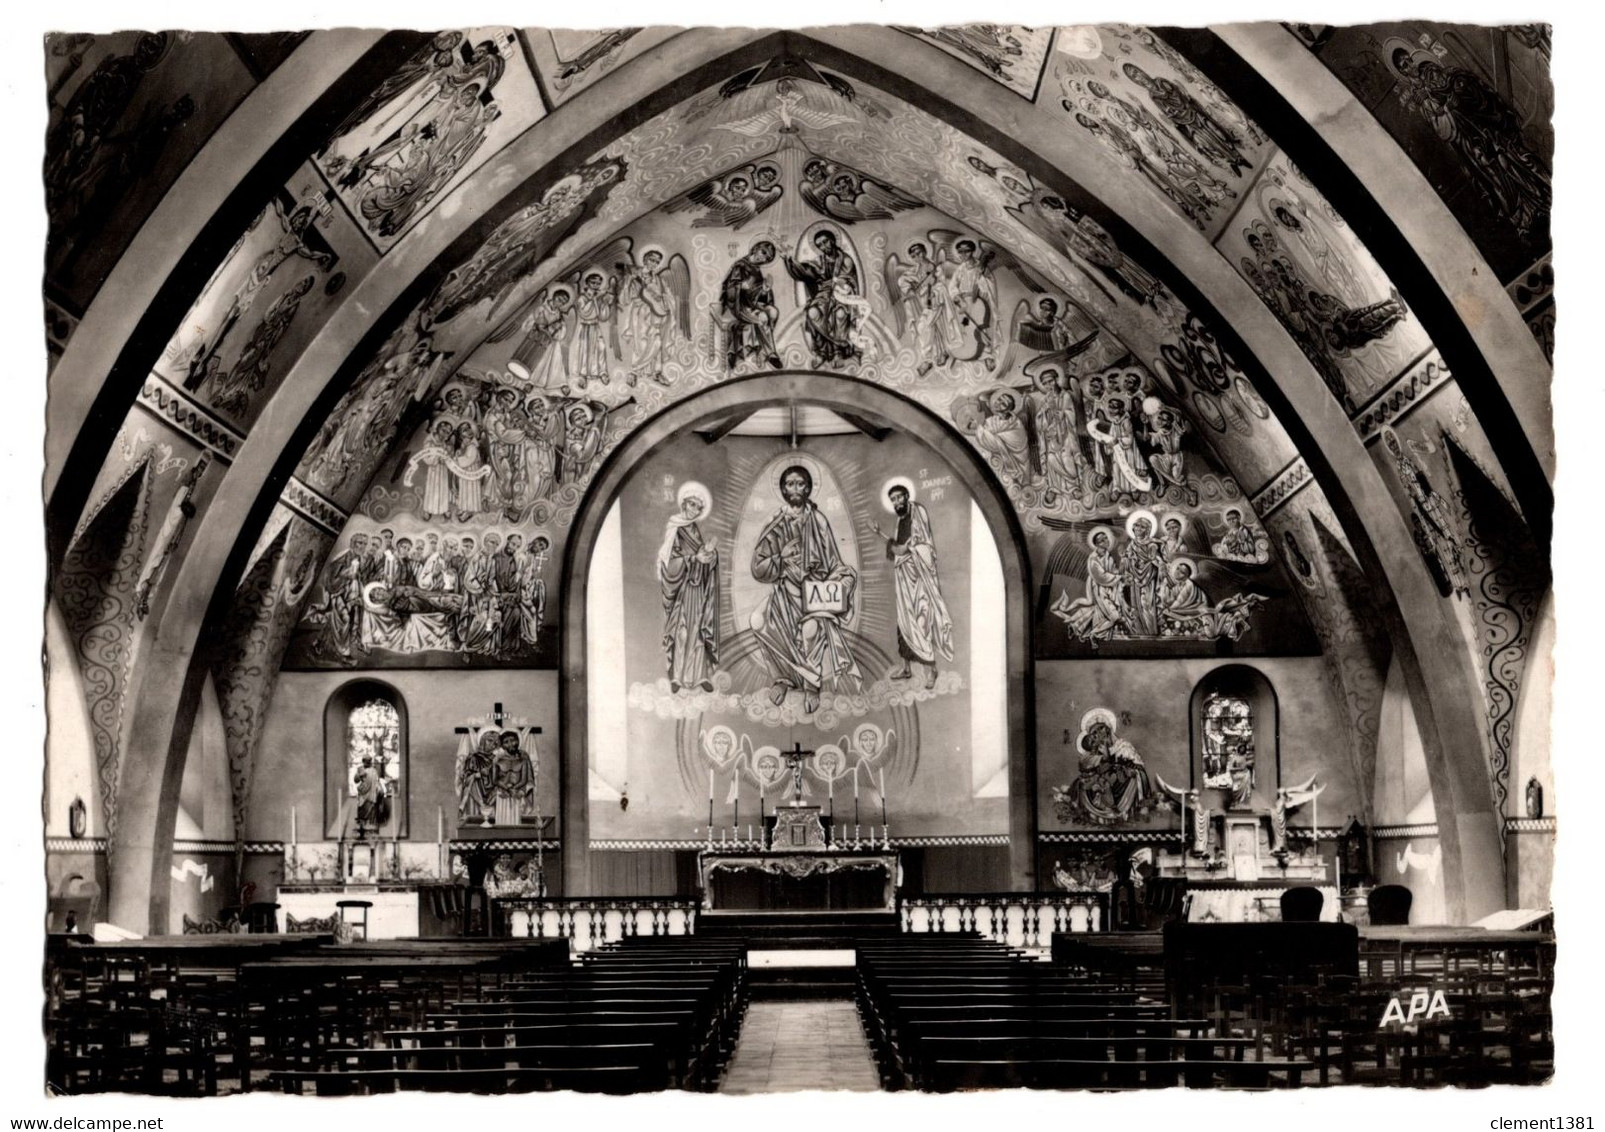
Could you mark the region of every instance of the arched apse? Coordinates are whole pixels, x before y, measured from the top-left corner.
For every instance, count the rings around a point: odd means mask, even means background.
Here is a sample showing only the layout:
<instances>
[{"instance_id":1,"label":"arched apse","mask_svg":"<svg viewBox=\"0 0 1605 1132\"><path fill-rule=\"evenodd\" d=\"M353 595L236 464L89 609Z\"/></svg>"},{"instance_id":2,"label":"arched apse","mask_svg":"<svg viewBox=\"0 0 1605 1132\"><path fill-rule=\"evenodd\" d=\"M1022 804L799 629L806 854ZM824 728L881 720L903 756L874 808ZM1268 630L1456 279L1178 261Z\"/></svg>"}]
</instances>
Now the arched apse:
<instances>
[{"instance_id":1,"label":"arched apse","mask_svg":"<svg viewBox=\"0 0 1605 1132\"><path fill-rule=\"evenodd\" d=\"M1009 875L1011 886L1023 890L1035 887L1034 759L1030 737L1035 718L1030 675L1033 667L1029 560L1016 514L992 471L953 428L918 406L873 384L836 374L787 372L734 379L665 410L626 436L597 475L571 526L562 577L563 634L561 667L562 823L565 892L586 893L591 886L590 857L583 849L590 838L588 761L591 709L587 643L590 611L588 589L597 541L618 496L639 464L700 423L769 406L805 404L879 421L931 451L959 477L996 544L1002 574L1006 644L1004 699L1007 714Z\"/></svg>"}]
</instances>

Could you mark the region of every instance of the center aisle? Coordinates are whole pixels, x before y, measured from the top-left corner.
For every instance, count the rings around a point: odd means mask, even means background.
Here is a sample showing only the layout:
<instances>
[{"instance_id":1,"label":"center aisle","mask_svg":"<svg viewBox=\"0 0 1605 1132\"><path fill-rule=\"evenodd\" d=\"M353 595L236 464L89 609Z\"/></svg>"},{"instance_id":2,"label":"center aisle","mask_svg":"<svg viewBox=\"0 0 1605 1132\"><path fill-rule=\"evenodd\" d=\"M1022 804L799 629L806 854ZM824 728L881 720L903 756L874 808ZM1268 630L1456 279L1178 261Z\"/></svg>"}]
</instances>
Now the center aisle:
<instances>
[{"instance_id":1,"label":"center aisle","mask_svg":"<svg viewBox=\"0 0 1605 1132\"><path fill-rule=\"evenodd\" d=\"M823 1090L875 1091L881 1086L873 1057L851 1000L754 1001L749 1005L740 1036L719 1091L731 1094L753 1094L814 1089Z\"/></svg>"}]
</instances>

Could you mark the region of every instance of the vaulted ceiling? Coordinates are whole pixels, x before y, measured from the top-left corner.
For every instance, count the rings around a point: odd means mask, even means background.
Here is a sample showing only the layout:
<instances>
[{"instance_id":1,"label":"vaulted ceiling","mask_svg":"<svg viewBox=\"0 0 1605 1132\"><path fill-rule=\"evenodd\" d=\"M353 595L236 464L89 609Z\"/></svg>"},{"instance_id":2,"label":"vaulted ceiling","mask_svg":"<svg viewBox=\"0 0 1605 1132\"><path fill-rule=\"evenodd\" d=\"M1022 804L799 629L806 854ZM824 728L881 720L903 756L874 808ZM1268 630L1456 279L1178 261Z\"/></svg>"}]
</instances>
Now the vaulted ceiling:
<instances>
[{"instance_id":1,"label":"vaulted ceiling","mask_svg":"<svg viewBox=\"0 0 1605 1132\"><path fill-rule=\"evenodd\" d=\"M434 34L319 32L306 36L129 35L52 38L47 311L52 355L46 485L55 594L109 705L95 731L107 815L166 829L200 684L211 675L226 718L237 812L248 806L251 760L273 684L317 573L350 524L381 519L444 391L513 388L520 402L600 421L590 472L638 425L685 398L766 367L762 356L729 363L722 286L732 266L763 240L800 257L823 226L856 258L864 347L847 372L893 391L963 432L994 471L1040 570L1067 536L1147 506L1168 506L1200 523L1236 503L1266 537L1353 717L1351 758L1364 781L1385 670L1396 659L1408 676L1452 871L1496 851L1510 735L1498 725L1523 678L1501 611L1527 618L1547 586L1551 498L1548 39L1544 28L1472 29L1402 24L1359 29L1254 24L1202 31L1129 27L749 30L618 29L590 34L490 27ZM1071 491L1011 464L986 423L1000 390L1022 396L1045 363L1077 376L1087 417L1115 393L1110 376L1185 423L1185 468L1168 487ZM578 300L589 276L638 267L650 249L663 256L678 326L653 373L599 383L551 380L537 327L557 291ZM978 245L988 335L934 360L901 281L918 245L952 265L964 239ZM525 517L559 547L590 482L588 473L563 483ZM816 368L795 296L780 295L779 365ZM130 909L162 898L150 861L113 898ZM768 269L777 294L791 289L778 258Z\"/></svg>"}]
</instances>

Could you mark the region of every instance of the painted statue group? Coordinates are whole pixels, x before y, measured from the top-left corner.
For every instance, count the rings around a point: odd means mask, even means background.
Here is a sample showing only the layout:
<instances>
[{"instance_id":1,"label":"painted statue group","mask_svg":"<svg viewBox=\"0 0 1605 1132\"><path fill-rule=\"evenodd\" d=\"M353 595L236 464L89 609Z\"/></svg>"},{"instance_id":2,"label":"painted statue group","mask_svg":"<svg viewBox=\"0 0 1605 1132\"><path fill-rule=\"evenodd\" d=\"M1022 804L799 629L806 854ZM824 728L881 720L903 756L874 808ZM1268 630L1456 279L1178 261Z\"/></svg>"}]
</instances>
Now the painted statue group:
<instances>
[{"instance_id":1,"label":"painted statue group","mask_svg":"<svg viewBox=\"0 0 1605 1132\"><path fill-rule=\"evenodd\" d=\"M518 730L499 730L491 727L484 730L460 752L456 775L459 824L480 824L495 821L498 799L506 799L511 805L511 812L519 818L537 816L536 768L528 752L523 750Z\"/></svg>"},{"instance_id":2,"label":"painted statue group","mask_svg":"<svg viewBox=\"0 0 1605 1132\"><path fill-rule=\"evenodd\" d=\"M818 709L822 692L849 693L860 691L864 677L845 631L858 595L859 576L842 558L828 517L812 502L813 478L806 466L794 465L783 470L778 483L782 503L759 534L749 567L754 579L770 588L764 604L750 618L761 658L771 679L769 698L777 706L798 691L806 714ZM663 645L671 691L711 689L719 661L720 556L699 523L711 506L710 492L701 483L687 482L678 493L679 512L670 518L657 559L665 612ZM896 597L898 650L902 663L889 679L912 680L916 663L924 667L926 687L935 685L939 661L953 658L953 623L941 592L931 522L924 505L914 501L907 481L897 480L887 489L888 505L898 519L892 531L879 533L892 568Z\"/></svg>"},{"instance_id":3,"label":"painted statue group","mask_svg":"<svg viewBox=\"0 0 1605 1132\"><path fill-rule=\"evenodd\" d=\"M1120 544L1116 531L1106 524L1093 527L1087 537L1091 553L1087 560L1084 596L1073 599L1063 590L1051 610L1077 639L1094 643L1117 639L1165 638L1238 640L1249 628L1252 611L1267 598L1251 592L1239 592L1213 603L1199 583L1200 564L1186 554L1186 519L1173 513L1160 520L1147 510L1137 510L1127 519L1125 543ZM1269 560L1268 539L1245 524L1240 509L1226 511L1227 533L1211 546L1213 559L1262 565Z\"/></svg>"},{"instance_id":4,"label":"painted statue group","mask_svg":"<svg viewBox=\"0 0 1605 1132\"><path fill-rule=\"evenodd\" d=\"M437 652L468 653L500 658L527 655L537 648L545 618L546 586L542 576L550 541L537 535L526 549L522 534L485 531L481 539L429 532L416 538L396 538L388 527L374 534L354 533L347 549L333 557L324 570L324 600L310 612L321 623L312 651L326 661L355 662L376 651L407 654Z\"/></svg>"},{"instance_id":5,"label":"painted statue group","mask_svg":"<svg viewBox=\"0 0 1605 1132\"><path fill-rule=\"evenodd\" d=\"M527 519L536 504L551 497L558 485L584 479L604 443L609 413L617 409L596 401L548 395L516 383L468 379L447 387L438 400L421 447L409 456L401 482L418 492L417 511L423 519L454 518L460 522L497 515L515 523Z\"/></svg>"}]
</instances>

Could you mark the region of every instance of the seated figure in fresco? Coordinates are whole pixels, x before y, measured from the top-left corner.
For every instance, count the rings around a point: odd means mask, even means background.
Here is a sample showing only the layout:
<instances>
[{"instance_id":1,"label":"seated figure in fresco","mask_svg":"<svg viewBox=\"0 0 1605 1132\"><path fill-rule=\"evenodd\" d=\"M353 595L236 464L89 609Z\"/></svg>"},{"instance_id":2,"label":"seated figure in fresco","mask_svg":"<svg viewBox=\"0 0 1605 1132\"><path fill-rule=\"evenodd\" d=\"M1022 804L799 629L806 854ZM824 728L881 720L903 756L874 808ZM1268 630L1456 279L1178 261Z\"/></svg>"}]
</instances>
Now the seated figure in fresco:
<instances>
[{"instance_id":1,"label":"seated figure in fresco","mask_svg":"<svg viewBox=\"0 0 1605 1132\"><path fill-rule=\"evenodd\" d=\"M812 503L813 475L803 465L791 465L782 472L779 486L784 503L759 534L751 564L752 578L770 587L770 596L752 621L761 654L773 682L770 698L778 707L793 688L803 691L803 710L810 713L818 708L822 689L827 685L838 692L858 692L862 677L844 632L847 615L807 609L806 592L809 583L835 583L850 612L856 594L857 574L842 558L828 518Z\"/></svg>"}]
</instances>

